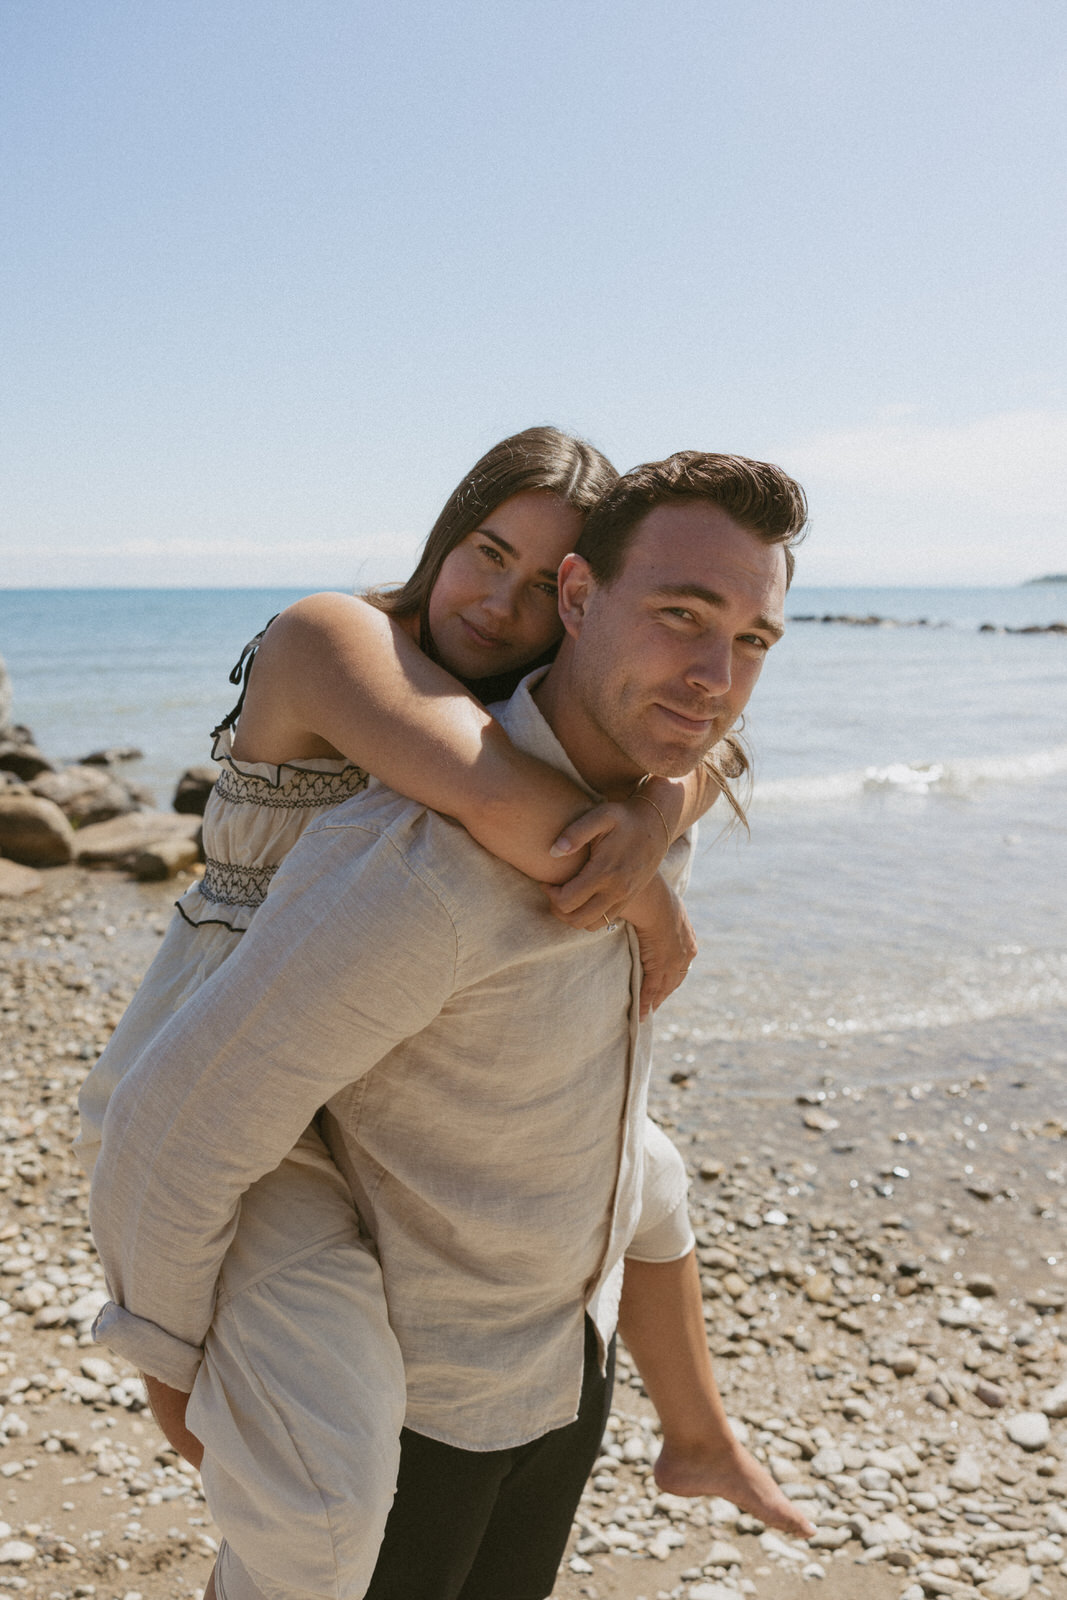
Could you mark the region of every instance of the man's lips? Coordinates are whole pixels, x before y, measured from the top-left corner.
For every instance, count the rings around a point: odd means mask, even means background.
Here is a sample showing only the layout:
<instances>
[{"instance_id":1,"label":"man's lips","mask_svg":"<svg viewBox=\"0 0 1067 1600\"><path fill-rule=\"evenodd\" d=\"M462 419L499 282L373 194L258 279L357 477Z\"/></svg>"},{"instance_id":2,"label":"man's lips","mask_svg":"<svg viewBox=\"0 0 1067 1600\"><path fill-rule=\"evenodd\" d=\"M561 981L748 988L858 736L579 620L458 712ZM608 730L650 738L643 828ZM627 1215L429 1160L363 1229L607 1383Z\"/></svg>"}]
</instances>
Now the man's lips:
<instances>
[{"instance_id":1,"label":"man's lips","mask_svg":"<svg viewBox=\"0 0 1067 1600\"><path fill-rule=\"evenodd\" d=\"M711 709L705 713L683 712L662 703L657 703L657 709L681 730L703 735L714 726L717 720L717 713Z\"/></svg>"}]
</instances>

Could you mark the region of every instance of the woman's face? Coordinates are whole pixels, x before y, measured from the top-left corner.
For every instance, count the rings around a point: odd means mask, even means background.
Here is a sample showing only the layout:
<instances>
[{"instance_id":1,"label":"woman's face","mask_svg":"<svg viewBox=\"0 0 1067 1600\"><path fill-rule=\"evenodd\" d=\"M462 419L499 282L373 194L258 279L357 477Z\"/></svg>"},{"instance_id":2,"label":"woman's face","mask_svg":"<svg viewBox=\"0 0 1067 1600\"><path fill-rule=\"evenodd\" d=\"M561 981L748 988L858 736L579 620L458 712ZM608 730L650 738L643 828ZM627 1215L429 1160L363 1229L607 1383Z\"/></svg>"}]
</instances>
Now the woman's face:
<instances>
[{"instance_id":1,"label":"woman's face","mask_svg":"<svg viewBox=\"0 0 1067 1600\"><path fill-rule=\"evenodd\" d=\"M428 610L428 624L441 664L465 680L478 680L514 670L538 658L560 638L562 630L558 615L556 573L562 558L574 548L582 527L583 515L548 491L527 491L506 500L446 556L431 595Z\"/></svg>"}]
</instances>

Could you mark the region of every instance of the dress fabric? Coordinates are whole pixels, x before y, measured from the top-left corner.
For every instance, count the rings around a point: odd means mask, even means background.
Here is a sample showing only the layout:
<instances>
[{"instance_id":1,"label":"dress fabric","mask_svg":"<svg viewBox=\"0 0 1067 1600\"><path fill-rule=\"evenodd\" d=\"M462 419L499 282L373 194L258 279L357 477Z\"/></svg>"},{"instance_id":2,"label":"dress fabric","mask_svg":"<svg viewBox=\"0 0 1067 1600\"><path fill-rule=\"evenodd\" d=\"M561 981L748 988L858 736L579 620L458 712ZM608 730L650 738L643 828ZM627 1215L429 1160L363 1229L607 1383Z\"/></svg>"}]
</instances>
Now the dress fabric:
<instances>
[{"instance_id":1,"label":"dress fabric","mask_svg":"<svg viewBox=\"0 0 1067 1600\"><path fill-rule=\"evenodd\" d=\"M368 773L346 759L309 759L277 764L238 761L232 754L232 734L224 727L216 733L211 755L222 767L204 813L205 873L178 899L176 913L151 966L102 1055L87 1076L79 1096L80 1130L74 1145L87 1172L91 1173L99 1150L104 1115L116 1084L170 1017L216 971L235 948L267 892L277 868L312 820L367 787Z\"/></svg>"}]
</instances>

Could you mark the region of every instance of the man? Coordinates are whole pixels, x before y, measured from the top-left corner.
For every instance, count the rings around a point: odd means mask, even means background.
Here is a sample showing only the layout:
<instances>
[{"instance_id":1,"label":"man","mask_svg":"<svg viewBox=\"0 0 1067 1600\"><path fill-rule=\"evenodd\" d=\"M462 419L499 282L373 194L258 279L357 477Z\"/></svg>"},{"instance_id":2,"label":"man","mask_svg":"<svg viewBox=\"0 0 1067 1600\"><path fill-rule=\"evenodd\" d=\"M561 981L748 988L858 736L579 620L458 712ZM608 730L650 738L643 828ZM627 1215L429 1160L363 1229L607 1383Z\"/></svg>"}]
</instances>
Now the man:
<instances>
[{"instance_id":1,"label":"man","mask_svg":"<svg viewBox=\"0 0 1067 1600\"><path fill-rule=\"evenodd\" d=\"M607 1364L625 1255L671 1260L669 1243L638 1240L650 1030L638 1022L635 942L625 927L580 936L551 918L535 886L480 850L460 828L377 785L310 827L279 873L240 949L189 1002L114 1093L94 1182L93 1225L116 1303L101 1329L112 1346L181 1391L196 1379L188 1425L203 1440L209 1501L232 1547L217 1574L222 1599L335 1592L374 1600L541 1600L549 1591L585 1473L596 1451L610 1392ZM779 468L691 451L626 475L591 517L559 574L564 640L555 663L500 710L500 720L519 746L555 764L596 793L621 798L648 772L679 776L728 736L780 634L792 553L806 510L800 489ZM319 1496L329 1525L328 1565L302 1544L304 1503L279 1506L273 1462L285 1449L311 1459L309 1503ZM388 1445L396 1431L401 1375L407 1381L400 1483L372 1578L378 1524L389 1497ZM353 1461L387 1485L363 1521L352 1517L347 1473ZM306 1216L306 1248L287 1279L262 1272ZM335 1347L358 1327L363 1355L363 1390L351 1390L360 1350L338 1373ZM299 1137L319 1107L336 1169L322 1167L314 1135ZM314 1321L340 1278L351 1298L328 1327ZM226 1256L240 1209L244 1262ZM242 1501L233 1536L215 1504ZM300 1438L271 1426L276 1411L297 1419ZM374 1253L353 1236L353 1198Z\"/></svg>"}]
</instances>

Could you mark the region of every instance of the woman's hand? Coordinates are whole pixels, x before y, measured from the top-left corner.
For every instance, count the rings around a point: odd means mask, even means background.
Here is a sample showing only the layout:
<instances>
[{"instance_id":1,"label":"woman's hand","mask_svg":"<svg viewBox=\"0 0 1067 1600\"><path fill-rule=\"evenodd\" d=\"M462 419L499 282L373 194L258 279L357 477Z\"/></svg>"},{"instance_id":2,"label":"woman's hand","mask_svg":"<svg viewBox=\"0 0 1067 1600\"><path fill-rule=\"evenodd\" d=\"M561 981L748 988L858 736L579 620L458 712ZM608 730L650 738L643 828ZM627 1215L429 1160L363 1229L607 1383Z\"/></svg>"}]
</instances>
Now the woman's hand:
<instances>
[{"instance_id":1,"label":"woman's hand","mask_svg":"<svg viewBox=\"0 0 1067 1600\"><path fill-rule=\"evenodd\" d=\"M623 908L636 898L655 876L668 848L665 822L654 806L635 795L625 802L604 802L577 817L551 847L553 856L562 857L589 848L589 859L569 881L558 886L544 885L555 915L572 927L591 931L626 914Z\"/></svg>"},{"instance_id":2,"label":"woman's hand","mask_svg":"<svg viewBox=\"0 0 1067 1600\"><path fill-rule=\"evenodd\" d=\"M640 997L640 1013L642 1020L653 1011L682 983L697 953L696 939L682 900L657 874L636 899L622 913L633 927L638 939L643 975Z\"/></svg>"}]
</instances>

